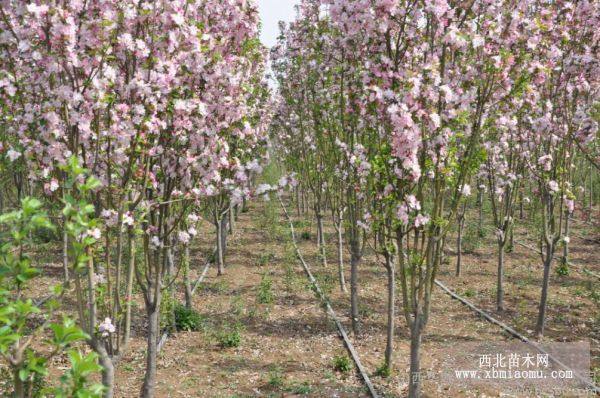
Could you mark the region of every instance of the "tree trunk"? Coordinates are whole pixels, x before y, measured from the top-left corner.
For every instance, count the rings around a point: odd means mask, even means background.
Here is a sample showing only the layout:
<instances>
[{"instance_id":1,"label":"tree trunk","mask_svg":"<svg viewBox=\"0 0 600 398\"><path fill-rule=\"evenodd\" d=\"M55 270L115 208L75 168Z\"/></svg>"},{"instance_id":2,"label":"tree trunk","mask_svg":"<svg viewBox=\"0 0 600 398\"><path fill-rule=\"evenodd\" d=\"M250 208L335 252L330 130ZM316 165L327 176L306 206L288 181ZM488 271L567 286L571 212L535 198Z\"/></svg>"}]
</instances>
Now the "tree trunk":
<instances>
[{"instance_id":1,"label":"tree trunk","mask_svg":"<svg viewBox=\"0 0 600 398\"><path fill-rule=\"evenodd\" d=\"M135 246L135 238L132 227L129 227L129 244L128 242L129 261L126 290L126 298L125 327L123 345L126 346L128 345L130 339L131 327L131 318L132 296L133 285L135 266L136 255Z\"/></svg>"},{"instance_id":2,"label":"tree trunk","mask_svg":"<svg viewBox=\"0 0 600 398\"><path fill-rule=\"evenodd\" d=\"M227 247L227 242L228 230L229 226L228 223L229 219L228 219L227 215L226 215L221 218L221 236L223 256L225 256Z\"/></svg>"},{"instance_id":3,"label":"tree trunk","mask_svg":"<svg viewBox=\"0 0 600 398\"><path fill-rule=\"evenodd\" d=\"M68 285L69 281L69 266L68 245L69 247L68 240L68 234L66 226L66 218L64 218L63 229L63 251L62 255L63 265L63 273L64 281L65 285Z\"/></svg>"},{"instance_id":4,"label":"tree trunk","mask_svg":"<svg viewBox=\"0 0 600 398\"><path fill-rule=\"evenodd\" d=\"M390 254L386 252L387 287L388 292L387 315L387 341L385 353L385 365L389 374L391 374L393 367L393 348L394 332L395 310L395 267L394 262Z\"/></svg>"},{"instance_id":5,"label":"tree trunk","mask_svg":"<svg viewBox=\"0 0 600 398\"><path fill-rule=\"evenodd\" d=\"M154 397L155 390L157 363L159 328L160 300L157 298L154 304L147 307L148 324L147 341L146 370L141 395L142 398L150 398ZM149 286L149 290L154 288Z\"/></svg>"},{"instance_id":6,"label":"tree trunk","mask_svg":"<svg viewBox=\"0 0 600 398\"><path fill-rule=\"evenodd\" d=\"M99 355L99 363L102 367L102 384L104 385L105 389L103 396L105 398L113 398L114 394L114 365L112 360L108 354L102 342L99 342L97 351Z\"/></svg>"},{"instance_id":7,"label":"tree trunk","mask_svg":"<svg viewBox=\"0 0 600 398\"><path fill-rule=\"evenodd\" d=\"M24 383L21 379L19 373L19 369L15 368L13 371L14 397L17 398L25 398L25 388Z\"/></svg>"},{"instance_id":8,"label":"tree trunk","mask_svg":"<svg viewBox=\"0 0 600 398\"><path fill-rule=\"evenodd\" d=\"M553 257L553 250L552 245L547 245L546 249L546 253L544 261L544 271L543 280L539 310L536 328L536 333L538 337L543 336L545 325L546 318L547 300L548 294L550 273L551 265Z\"/></svg>"},{"instance_id":9,"label":"tree trunk","mask_svg":"<svg viewBox=\"0 0 600 398\"><path fill-rule=\"evenodd\" d=\"M458 278L461 274L462 256L462 240L464 225L464 212L459 220L457 239L457 252L456 271L456 275Z\"/></svg>"},{"instance_id":10,"label":"tree trunk","mask_svg":"<svg viewBox=\"0 0 600 398\"><path fill-rule=\"evenodd\" d=\"M338 254L338 271L341 291L344 293L347 293L347 289L345 279L344 271L343 248L343 237L342 224L339 220L337 225L336 225L338 245L337 244Z\"/></svg>"},{"instance_id":11,"label":"tree trunk","mask_svg":"<svg viewBox=\"0 0 600 398\"><path fill-rule=\"evenodd\" d=\"M190 262L189 245L185 245L184 252L182 260L185 292L185 302L186 308L191 309L192 307L192 292L191 283L189 277L189 268Z\"/></svg>"},{"instance_id":12,"label":"tree trunk","mask_svg":"<svg viewBox=\"0 0 600 398\"><path fill-rule=\"evenodd\" d=\"M481 238L482 237L484 236L483 229L483 190L479 188L478 193L478 198L477 202L479 207L478 222L478 234Z\"/></svg>"},{"instance_id":13,"label":"tree trunk","mask_svg":"<svg viewBox=\"0 0 600 398\"><path fill-rule=\"evenodd\" d=\"M503 301L504 295L503 285L504 273L504 258L505 252L504 248L506 240L504 237L498 239L498 258L497 281L497 311L504 311L504 305Z\"/></svg>"},{"instance_id":14,"label":"tree trunk","mask_svg":"<svg viewBox=\"0 0 600 398\"><path fill-rule=\"evenodd\" d=\"M231 205L230 206L228 214L228 234L232 235L234 232L235 224L234 209L233 211L234 207L235 206Z\"/></svg>"},{"instance_id":15,"label":"tree trunk","mask_svg":"<svg viewBox=\"0 0 600 398\"><path fill-rule=\"evenodd\" d=\"M563 241L563 256L562 260L564 265L568 267L569 249L569 242L564 240ZM571 214L568 212L566 212L564 238L565 236L568 240L569 239L570 229L570 218Z\"/></svg>"},{"instance_id":16,"label":"tree trunk","mask_svg":"<svg viewBox=\"0 0 600 398\"><path fill-rule=\"evenodd\" d=\"M354 335L357 336L360 334L359 311L358 304L358 266L360 262L360 255L359 251L358 242L353 242L355 243L351 243L351 311L352 327Z\"/></svg>"},{"instance_id":17,"label":"tree trunk","mask_svg":"<svg viewBox=\"0 0 600 398\"><path fill-rule=\"evenodd\" d=\"M519 217L522 221L524 217L524 198L523 191L520 192L519 205Z\"/></svg>"},{"instance_id":18,"label":"tree trunk","mask_svg":"<svg viewBox=\"0 0 600 398\"><path fill-rule=\"evenodd\" d=\"M410 363L409 384L409 398L420 398L420 383L421 379L420 366L420 352L422 333L422 329L420 325L421 321L420 316L417 316L414 320L411 329Z\"/></svg>"},{"instance_id":19,"label":"tree trunk","mask_svg":"<svg viewBox=\"0 0 600 398\"><path fill-rule=\"evenodd\" d=\"M327 267L326 251L325 244L324 232L323 221L323 217L318 209L316 210L317 216L317 223L318 235L317 233L318 245L321 259L323 267Z\"/></svg>"},{"instance_id":20,"label":"tree trunk","mask_svg":"<svg viewBox=\"0 0 600 398\"><path fill-rule=\"evenodd\" d=\"M216 252L217 258L217 264L218 266L217 271L218 275L223 275L224 271L224 256L223 249L222 228L222 224L220 220L217 220L216 225L217 230L216 234L217 254Z\"/></svg>"}]
</instances>

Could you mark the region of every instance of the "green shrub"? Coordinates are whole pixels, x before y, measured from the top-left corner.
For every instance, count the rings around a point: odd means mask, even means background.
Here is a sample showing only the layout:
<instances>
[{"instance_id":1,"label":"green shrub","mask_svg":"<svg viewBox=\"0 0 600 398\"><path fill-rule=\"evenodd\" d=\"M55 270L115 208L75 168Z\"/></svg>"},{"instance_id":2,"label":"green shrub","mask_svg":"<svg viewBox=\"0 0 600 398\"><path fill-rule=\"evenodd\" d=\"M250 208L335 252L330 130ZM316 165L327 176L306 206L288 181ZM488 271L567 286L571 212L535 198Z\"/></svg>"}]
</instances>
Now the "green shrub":
<instances>
[{"instance_id":1,"label":"green shrub","mask_svg":"<svg viewBox=\"0 0 600 398\"><path fill-rule=\"evenodd\" d=\"M557 275L562 276L568 276L569 274L569 269L567 261L564 261L564 259L559 262L559 266L556 269L556 271Z\"/></svg>"},{"instance_id":2,"label":"green shrub","mask_svg":"<svg viewBox=\"0 0 600 398\"><path fill-rule=\"evenodd\" d=\"M272 280L266 273L261 276L261 281L258 288L257 297L258 303L263 304L271 304L274 300L274 295L272 291Z\"/></svg>"},{"instance_id":3,"label":"green shrub","mask_svg":"<svg viewBox=\"0 0 600 398\"><path fill-rule=\"evenodd\" d=\"M390 377L391 373L390 367L386 364L385 363L383 364L377 368L375 374L378 376L385 378Z\"/></svg>"},{"instance_id":4,"label":"green shrub","mask_svg":"<svg viewBox=\"0 0 600 398\"><path fill-rule=\"evenodd\" d=\"M309 383L306 381L292 386L287 390L295 394L306 395L311 393L312 392L312 388Z\"/></svg>"},{"instance_id":5,"label":"green shrub","mask_svg":"<svg viewBox=\"0 0 600 398\"><path fill-rule=\"evenodd\" d=\"M188 308L185 306L180 304L176 304L174 308L175 324L177 330L184 331L199 331L204 327L205 319L203 316L193 309Z\"/></svg>"},{"instance_id":6,"label":"green shrub","mask_svg":"<svg viewBox=\"0 0 600 398\"><path fill-rule=\"evenodd\" d=\"M241 328L238 324L230 328L227 324L222 331L218 332L216 336L220 346L224 348L232 348L239 347L241 343L241 334L240 330Z\"/></svg>"},{"instance_id":7,"label":"green shrub","mask_svg":"<svg viewBox=\"0 0 600 398\"><path fill-rule=\"evenodd\" d=\"M350 371L352 368L352 366L350 358L346 355L341 355L339 356L335 356L333 362L334 369L337 371L345 373Z\"/></svg>"},{"instance_id":8,"label":"green shrub","mask_svg":"<svg viewBox=\"0 0 600 398\"><path fill-rule=\"evenodd\" d=\"M274 388L279 388L283 386L284 382L284 378L281 369L278 367L274 367L269 373L268 385Z\"/></svg>"}]
</instances>

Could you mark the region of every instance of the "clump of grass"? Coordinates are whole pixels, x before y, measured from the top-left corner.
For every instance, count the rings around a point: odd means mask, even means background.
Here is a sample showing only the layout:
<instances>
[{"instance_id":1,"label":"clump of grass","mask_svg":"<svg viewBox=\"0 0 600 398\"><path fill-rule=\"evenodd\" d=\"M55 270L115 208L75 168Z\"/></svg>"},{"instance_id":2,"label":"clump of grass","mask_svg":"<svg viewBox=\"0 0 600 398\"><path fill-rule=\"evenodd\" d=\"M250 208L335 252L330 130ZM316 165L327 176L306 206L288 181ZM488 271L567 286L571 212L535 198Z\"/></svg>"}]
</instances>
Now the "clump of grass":
<instances>
[{"instance_id":1,"label":"clump of grass","mask_svg":"<svg viewBox=\"0 0 600 398\"><path fill-rule=\"evenodd\" d=\"M335 356L333 360L333 366L335 370L340 372L345 373L349 372L352 368L352 366L350 358L346 355L338 355L340 356Z\"/></svg>"},{"instance_id":2,"label":"clump of grass","mask_svg":"<svg viewBox=\"0 0 600 398\"><path fill-rule=\"evenodd\" d=\"M242 338L241 333L241 325L237 324L233 326L227 325L220 331L216 334L217 341L222 348L235 348L240 346Z\"/></svg>"},{"instance_id":3,"label":"clump of grass","mask_svg":"<svg viewBox=\"0 0 600 398\"><path fill-rule=\"evenodd\" d=\"M177 330L184 331L197 331L201 330L204 326L205 322L205 318L195 310L180 304L176 304L174 308L175 325Z\"/></svg>"},{"instance_id":4,"label":"clump of grass","mask_svg":"<svg viewBox=\"0 0 600 398\"><path fill-rule=\"evenodd\" d=\"M309 382L306 381L299 384L296 384L287 389L289 390L288 391L294 394L306 395L311 393L312 392L312 388L309 383Z\"/></svg>"},{"instance_id":5,"label":"clump of grass","mask_svg":"<svg viewBox=\"0 0 600 398\"><path fill-rule=\"evenodd\" d=\"M306 230L303 230L300 235L301 239L306 240L310 240L311 238L311 236L310 231Z\"/></svg>"},{"instance_id":6,"label":"clump of grass","mask_svg":"<svg viewBox=\"0 0 600 398\"><path fill-rule=\"evenodd\" d=\"M269 252L270 253L262 253L259 257L257 261L257 265L262 267L267 265L274 260L275 257L274 254Z\"/></svg>"},{"instance_id":7,"label":"clump of grass","mask_svg":"<svg viewBox=\"0 0 600 398\"><path fill-rule=\"evenodd\" d=\"M280 367L276 366L269 372L268 385L274 388L279 388L283 386L284 384L284 379L282 371Z\"/></svg>"},{"instance_id":8,"label":"clump of grass","mask_svg":"<svg viewBox=\"0 0 600 398\"><path fill-rule=\"evenodd\" d=\"M272 291L272 280L266 273L261 276L261 281L258 287L257 298L258 303L263 304L269 304L273 303L274 299L274 295Z\"/></svg>"},{"instance_id":9,"label":"clump of grass","mask_svg":"<svg viewBox=\"0 0 600 398\"><path fill-rule=\"evenodd\" d=\"M377 368L375 372L376 375L381 377L386 378L390 377L391 373L391 370L389 366L385 363L383 364Z\"/></svg>"}]
</instances>

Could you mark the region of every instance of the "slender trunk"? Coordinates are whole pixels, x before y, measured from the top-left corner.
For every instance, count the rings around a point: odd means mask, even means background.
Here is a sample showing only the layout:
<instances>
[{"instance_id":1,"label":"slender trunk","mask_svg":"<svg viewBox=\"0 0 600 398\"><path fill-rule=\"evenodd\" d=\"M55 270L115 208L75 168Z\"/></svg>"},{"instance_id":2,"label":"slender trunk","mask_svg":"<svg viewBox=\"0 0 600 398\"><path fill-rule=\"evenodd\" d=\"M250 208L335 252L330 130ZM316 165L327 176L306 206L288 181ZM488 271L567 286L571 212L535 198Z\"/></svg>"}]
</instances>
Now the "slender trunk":
<instances>
[{"instance_id":1,"label":"slender trunk","mask_svg":"<svg viewBox=\"0 0 600 398\"><path fill-rule=\"evenodd\" d=\"M593 167L594 166L590 165L590 170L589 189L589 215L588 220L591 221L591 215L593 208Z\"/></svg>"},{"instance_id":2,"label":"slender trunk","mask_svg":"<svg viewBox=\"0 0 600 398\"><path fill-rule=\"evenodd\" d=\"M223 245L222 234L222 226L221 222L217 219L216 226L217 230L216 234L217 254L216 252L217 258L217 264L218 266L217 271L218 275L223 275L224 271Z\"/></svg>"},{"instance_id":3,"label":"slender trunk","mask_svg":"<svg viewBox=\"0 0 600 398\"><path fill-rule=\"evenodd\" d=\"M68 233L66 225L66 217L63 217L63 251L62 255L63 265L63 272L64 282L67 286L69 282L69 263L68 248L69 246Z\"/></svg>"},{"instance_id":4,"label":"slender trunk","mask_svg":"<svg viewBox=\"0 0 600 398\"><path fill-rule=\"evenodd\" d=\"M456 271L456 275L458 278L461 274L462 251L462 243L463 225L462 221L463 220L459 221L458 231L457 242L457 252Z\"/></svg>"},{"instance_id":5,"label":"slender trunk","mask_svg":"<svg viewBox=\"0 0 600 398\"><path fill-rule=\"evenodd\" d=\"M221 239L221 245L223 253L223 256L225 256L227 247L227 243L228 229L229 228L228 223L229 219L228 219L227 215L226 215L221 218L221 235L220 233Z\"/></svg>"},{"instance_id":6,"label":"slender trunk","mask_svg":"<svg viewBox=\"0 0 600 398\"><path fill-rule=\"evenodd\" d=\"M296 207L298 217L302 216L301 215L300 204L300 191L299 187L296 187L295 189Z\"/></svg>"},{"instance_id":7,"label":"slender trunk","mask_svg":"<svg viewBox=\"0 0 600 398\"><path fill-rule=\"evenodd\" d=\"M190 260L189 249L189 245L185 245L184 252L182 260L183 264L183 273L185 292L185 304L188 309L192 309L192 292L191 283L189 277L189 268Z\"/></svg>"},{"instance_id":8,"label":"slender trunk","mask_svg":"<svg viewBox=\"0 0 600 398\"><path fill-rule=\"evenodd\" d=\"M519 205L519 218L522 220L524 217L524 197L523 191L520 192Z\"/></svg>"},{"instance_id":9,"label":"slender trunk","mask_svg":"<svg viewBox=\"0 0 600 398\"><path fill-rule=\"evenodd\" d=\"M154 397L155 389L157 365L158 344L159 332L159 313L160 304L159 300L155 300L155 304L147 307L148 324L147 341L146 370L141 395L142 398L150 398Z\"/></svg>"},{"instance_id":10,"label":"slender trunk","mask_svg":"<svg viewBox=\"0 0 600 398\"><path fill-rule=\"evenodd\" d=\"M129 240L128 245L129 261L127 279L126 292L126 296L125 327L123 345L127 346L129 342L131 333L131 319L132 297L133 286L136 256L135 245L135 237L133 233L132 227L129 227Z\"/></svg>"},{"instance_id":11,"label":"slender trunk","mask_svg":"<svg viewBox=\"0 0 600 398\"><path fill-rule=\"evenodd\" d=\"M318 232L317 236L320 255L323 267L327 267L326 251L325 244L324 232L323 221L323 217L319 210L315 210L317 215L317 226Z\"/></svg>"},{"instance_id":12,"label":"slender trunk","mask_svg":"<svg viewBox=\"0 0 600 398\"><path fill-rule=\"evenodd\" d=\"M479 213L478 214L478 233L480 237L484 236L483 229L483 190L479 188L478 193L478 198L477 200Z\"/></svg>"},{"instance_id":13,"label":"slender trunk","mask_svg":"<svg viewBox=\"0 0 600 398\"><path fill-rule=\"evenodd\" d=\"M546 317L547 301L549 285L550 272L553 255L553 244L551 244L546 246L546 252L544 262L544 268L543 281L537 322L536 329L536 334L540 337L543 335L544 331Z\"/></svg>"},{"instance_id":14,"label":"slender trunk","mask_svg":"<svg viewBox=\"0 0 600 398\"><path fill-rule=\"evenodd\" d=\"M99 346L97 350L96 350L99 354L99 363L102 367L102 384L104 385L105 389L103 397L106 398L113 398L114 394L114 383L115 379L114 375L115 371L113 362L106 350L102 342L98 342Z\"/></svg>"},{"instance_id":15,"label":"slender trunk","mask_svg":"<svg viewBox=\"0 0 600 398\"><path fill-rule=\"evenodd\" d=\"M565 224L564 237L568 239L563 241L563 256L562 261L565 266L568 265L569 251L569 244L568 240L569 240L570 228L570 217L571 215L568 211L566 214L565 220Z\"/></svg>"},{"instance_id":16,"label":"slender trunk","mask_svg":"<svg viewBox=\"0 0 600 398\"><path fill-rule=\"evenodd\" d=\"M358 303L358 268L360 261L360 256L359 251L358 242L352 242L351 245L351 311L352 327L354 335L357 336L360 334L359 312Z\"/></svg>"},{"instance_id":17,"label":"slender trunk","mask_svg":"<svg viewBox=\"0 0 600 398\"><path fill-rule=\"evenodd\" d=\"M417 316L414 320L411 329L410 361L409 398L420 398L420 383L421 379L420 368L420 351L422 335L422 329L420 325L421 321L420 316Z\"/></svg>"},{"instance_id":18,"label":"slender trunk","mask_svg":"<svg viewBox=\"0 0 600 398\"><path fill-rule=\"evenodd\" d=\"M228 217L228 232L230 235L233 234L235 226L235 221L234 212L233 210L234 206L232 205L230 205Z\"/></svg>"},{"instance_id":19,"label":"slender trunk","mask_svg":"<svg viewBox=\"0 0 600 398\"><path fill-rule=\"evenodd\" d=\"M497 282L497 311L504 311L504 305L503 301L504 295L503 283L504 275L504 256L505 252L504 248L506 241L504 237L498 239L498 259Z\"/></svg>"},{"instance_id":20,"label":"slender trunk","mask_svg":"<svg viewBox=\"0 0 600 398\"><path fill-rule=\"evenodd\" d=\"M395 268L394 261L390 253L385 254L386 259L387 281L388 298L387 307L387 341L385 353L385 365L389 374L391 374L393 367L393 348L394 332L395 310Z\"/></svg>"},{"instance_id":21,"label":"slender trunk","mask_svg":"<svg viewBox=\"0 0 600 398\"><path fill-rule=\"evenodd\" d=\"M336 226L338 242L337 248L338 250L338 270L340 286L342 292L347 294L347 289L345 279L344 271L343 248L343 236L341 218Z\"/></svg>"},{"instance_id":22,"label":"slender trunk","mask_svg":"<svg viewBox=\"0 0 600 398\"><path fill-rule=\"evenodd\" d=\"M25 388L24 383L21 379L19 373L19 369L15 368L13 371L14 397L17 398L25 398Z\"/></svg>"},{"instance_id":23,"label":"slender trunk","mask_svg":"<svg viewBox=\"0 0 600 398\"><path fill-rule=\"evenodd\" d=\"M246 197L243 197L242 200L242 207L241 212L243 213L247 212L247 201Z\"/></svg>"}]
</instances>

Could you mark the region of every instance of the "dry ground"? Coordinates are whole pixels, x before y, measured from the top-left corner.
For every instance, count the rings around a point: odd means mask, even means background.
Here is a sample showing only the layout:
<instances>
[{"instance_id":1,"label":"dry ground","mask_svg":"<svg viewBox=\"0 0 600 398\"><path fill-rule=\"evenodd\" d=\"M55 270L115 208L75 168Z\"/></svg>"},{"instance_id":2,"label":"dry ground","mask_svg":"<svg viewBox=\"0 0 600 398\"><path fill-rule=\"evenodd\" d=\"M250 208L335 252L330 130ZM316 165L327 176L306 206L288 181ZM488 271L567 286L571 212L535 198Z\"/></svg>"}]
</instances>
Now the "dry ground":
<instances>
[{"instance_id":1,"label":"dry ground","mask_svg":"<svg viewBox=\"0 0 600 398\"><path fill-rule=\"evenodd\" d=\"M202 332L178 332L167 341L159 357L158 397L357 397L368 396L355 371L341 372L334 369L334 357L347 355L332 321L326 317L295 257L289 238L289 229L276 202L257 202L250 205L249 211L241 214L228 249L226 275L217 278L214 267L195 295L194 306L205 320ZM450 358L457 343L511 340L500 329L478 318L463 305L451 299L440 290L436 290L431 315L423 345L422 368L428 376L423 387L425 397L493 397L502 395L491 388L469 389L440 382L440 366ZM360 268L360 306L364 333L353 341L376 387L386 397L400 397L406 394L409 349L407 329L401 316L397 320L393 376L386 378L375 376L376 370L382 363L385 344L385 270L374 254L367 254ZM597 367L600 312L594 295L599 295L597 279L572 269L568 276L552 275L548 316L547 339L559 341L591 340ZM506 256L506 311L496 316L526 334L533 330L542 271L539 256L517 245L514 251ZM493 237L488 237L464 257L463 276L454 277L454 257L450 254L439 275L442 282L494 314L494 299L496 259ZM297 231L305 237L298 244L347 329L350 323L348 318L349 296L340 292L336 277L335 240L333 228L327 228L329 267L322 266L316 252L314 226L305 220L311 217L294 215ZM138 295L132 347L118 367L116 397L137 397L142 380L145 361L143 302ZM579 237L573 237L572 259L599 274L597 229L582 224L574 226ZM44 276L30 293L39 298L61 277L60 266L50 263L45 265ZM218 341L218 334L235 326L241 327L241 344L236 348L222 348ZM203 265L211 246L212 231L207 229L204 242L193 251L194 273ZM260 287L274 295L271 303L261 304L258 299ZM521 240L531 242L526 229L521 228L516 236ZM59 258L60 252L43 249L44 258ZM65 365L58 358L54 371Z\"/></svg>"}]
</instances>

